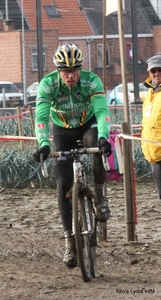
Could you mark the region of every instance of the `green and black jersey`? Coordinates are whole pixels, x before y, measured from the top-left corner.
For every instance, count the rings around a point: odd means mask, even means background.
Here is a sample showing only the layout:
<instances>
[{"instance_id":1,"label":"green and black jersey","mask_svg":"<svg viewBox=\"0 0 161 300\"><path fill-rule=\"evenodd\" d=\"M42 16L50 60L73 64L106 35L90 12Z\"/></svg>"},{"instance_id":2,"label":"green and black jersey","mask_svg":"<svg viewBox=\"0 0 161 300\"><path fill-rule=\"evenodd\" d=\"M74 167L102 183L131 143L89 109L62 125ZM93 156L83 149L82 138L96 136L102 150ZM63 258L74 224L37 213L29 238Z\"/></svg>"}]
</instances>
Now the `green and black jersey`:
<instances>
[{"instance_id":1,"label":"green and black jersey","mask_svg":"<svg viewBox=\"0 0 161 300\"><path fill-rule=\"evenodd\" d=\"M64 84L65 83L61 80L59 72L56 70L51 73L45 76L40 82L37 96L36 105L36 111L35 128L36 136L40 146L41 147L45 145L50 145L49 140L49 132L48 128L49 116L51 116L51 119L54 124L60 127L66 128L67 130L73 128L77 128L84 125L94 114L97 120L98 132L98 138L101 137L107 138L109 136L110 128L110 115L109 110L107 105L106 96L104 92L103 85L99 77L95 74L91 72L83 70L80 71L80 78L78 83L74 87L70 88Z\"/></svg>"}]
</instances>

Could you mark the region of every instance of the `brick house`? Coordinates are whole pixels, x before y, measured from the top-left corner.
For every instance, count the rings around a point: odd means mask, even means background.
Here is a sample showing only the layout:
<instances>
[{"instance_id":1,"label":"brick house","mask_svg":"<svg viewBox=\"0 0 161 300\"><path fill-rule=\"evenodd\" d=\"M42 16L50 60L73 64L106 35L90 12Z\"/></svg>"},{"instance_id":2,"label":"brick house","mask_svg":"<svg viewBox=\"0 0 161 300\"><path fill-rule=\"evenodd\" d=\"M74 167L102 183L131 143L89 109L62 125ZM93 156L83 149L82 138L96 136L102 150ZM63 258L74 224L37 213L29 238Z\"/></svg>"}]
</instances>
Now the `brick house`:
<instances>
[{"instance_id":1,"label":"brick house","mask_svg":"<svg viewBox=\"0 0 161 300\"><path fill-rule=\"evenodd\" d=\"M5 0L0 0L0 57L1 55L0 65L1 75L0 80L8 80L17 84L17 86L22 87L23 83L23 55L22 42L23 36L22 23L21 0L8 0L9 19L6 19ZM55 68L53 62L53 54L60 43L59 40L59 36L68 34L72 36L78 34L80 37L84 32L88 35L92 35L92 32L89 25L81 11L79 10L77 1L71 0L64 8L63 1L58 0L59 7L62 7L61 16L49 17L50 11L47 13L46 9L52 9L51 0L41 0L42 8L42 27L43 53L44 75L50 72ZM28 1L24 0L24 30L25 52L26 68L27 86L38 80L37 49L36 1L30 0ZM76 11L75 17L73 19L70 11ZM85 62L88 67L87 57ZM83 47L86 55L86 48ZM79 23L76 21L79 20Z\"/></svg>"},{"instance_id":2,"label":"brick house","mask_svg":"<svg viewBox=\"0 0 161 300\"><path fill-rule=\"evenodd\" d=\"M12 81L12 82L16 83L19 88L22 88L23 76L23 65L22 42L22 32L18 30L12 30L14 31L0 32L0 51L1 55L0 66L0 70L4 70L1 73L0 80ZM28 85L38 80L38 76L37 65L34 72L34 53L37 48L37 38L35 30L25 31L25 38L26 48L25 46L26 54L26 74ZM48 66L51 66L53 55L55 49L55 45L58 45L58 32L53 30L45 30L43 38L43 42L46 46L46 53L47 51L46 60L46 73L52 71L53 67L48 69ZM53 43L48 43L49 39L53 41ZM33 60L32 58L33 55Z\"/></svg>"},{"instance_id":3,"label":"brick house","mask_svg":"<svg viewBox=\"0 0 161 300\"><path fill-rule=\"evenodd\" d=\"M147 67L146 60L151 56L161 52L161 41L160 37L161 33L161 16L159 17L154 9L150 0L136 0L136 9L137 13L136 17L137 31L137 41L139 72L139 81L142 82L147 75ZM114 13L106 17L107 58L107 85L109 89L121 82L121 73L120 50L119 40L118 21L117 13ZM102 32L103 32L102 11L102 7L103 1L92 0L94 1L88 1L88 8L92 9L84 10L86 17L92 28L94 37L91 43L91 51L92 61L96 61L98 62L92 65L92 70L101 76L102 74L102 66L96 57L98 58L98 51L103 49ZM131 5L131 1L127 0L124 0L125 6L125 10L123 15L124 29L124 39L126 56L127 74L127 79L130 83L133 79L132 35L132 26ZM87 0L79 0L83 7L87 6ZM91 10L96 7L98 9Z\"/></svg>"},{"instance_id":4,"label":"brick house","mask_svg":"<svg viewBox=\"0 0 161 300\"><path fill-rule=\"evenodd\" d=\"M103 73L102 54L103 45L102 4L103 1L93 0L70 0L66 1L62 0L41 0L42 31L43 51L44 75L54 69L52 58L56 48L59 44L63 44L67 42L74 43L82 49L85 59L83 67L96 72L101 78ZM6 21L5 0L0 0L0 53L1 61L0 59L1 80L9 80L14 82L20 86L23 82L23 73L22 26L21 0L8 0L8 5L9 17ZM146 76L146 59L157 53L161 52L161 23L150 1L148 0L136 0L137 4L137 16L136 20L138 36L139 79L141 83ZM37 49L37 44L36 1L30 0L23 0L24 4L24 26L25 48L26 68L27 86L38 80ZM120 51L117 12L107 16L106 32L107 36L107 86L110 89L121 81ZM133 81L132 39L131 1L125 0L124 27L128 81Z\"/></svg>"}]
</instances>

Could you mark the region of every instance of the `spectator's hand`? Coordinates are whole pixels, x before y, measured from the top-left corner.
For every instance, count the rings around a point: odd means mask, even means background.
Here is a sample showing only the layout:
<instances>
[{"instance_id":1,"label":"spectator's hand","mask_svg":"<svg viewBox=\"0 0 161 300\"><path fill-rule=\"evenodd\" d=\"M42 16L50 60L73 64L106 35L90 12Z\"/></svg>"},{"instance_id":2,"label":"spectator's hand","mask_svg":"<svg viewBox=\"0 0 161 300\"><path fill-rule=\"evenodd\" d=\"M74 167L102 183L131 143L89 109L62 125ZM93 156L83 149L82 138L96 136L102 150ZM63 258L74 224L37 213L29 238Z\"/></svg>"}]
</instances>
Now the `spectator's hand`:
<instances>
[{"instance_id":1,"label":"spectator's hand","mask_svg":"<svg viewBox=\"0 0 161 300\"><path fill-rule=\"evenodd\" d=\"M33 155L34 159L38 162L40 162L40 154L42 154L42 158L44 162L45 161L49 155L51 151L49 146L47 145L46 145L42 147L36 151Z\"/></svg>"},{"instance_id":2,"label":"spectator's hand","mask_svg":"<svg viewBox=\"0 0 161 300\"><path fill-rule=\"evenodd\" d=\"M112 152L111 148L111 144L104 138L100 137L102 138L99 138L98 142L98 146L99 148L102 153L103 154L107 154L108 158L110 156Z\"/></svg>"}]
</instances>

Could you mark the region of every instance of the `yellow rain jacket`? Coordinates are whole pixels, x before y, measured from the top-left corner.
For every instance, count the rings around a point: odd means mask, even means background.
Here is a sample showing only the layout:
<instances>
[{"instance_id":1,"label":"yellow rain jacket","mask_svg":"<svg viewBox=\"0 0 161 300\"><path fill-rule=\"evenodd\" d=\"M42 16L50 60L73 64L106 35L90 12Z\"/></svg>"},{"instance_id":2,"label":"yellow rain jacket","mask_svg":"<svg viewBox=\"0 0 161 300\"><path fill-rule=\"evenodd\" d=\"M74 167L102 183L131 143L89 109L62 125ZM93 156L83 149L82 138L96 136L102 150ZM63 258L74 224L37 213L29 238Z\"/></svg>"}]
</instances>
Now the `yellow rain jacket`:
<instances>
[{"instance_id":1,"label":"yellow rain jacket","mask_svg":"<svg viewBox=\"0 0 161 300\"><path fill-rule=\"evenodd\" d=\"M142 138L148 141L157 141L161 143L161 84L154 90L152 85L151 83L151 79L149 76L144 83L149 89L147 94L143 103L143 107L142 128ZM156 161L161 161L161 145L160 145L153 143L142 141L142 150L146 159L151 163L158 162Z\"/></svg>"}]
</instances>

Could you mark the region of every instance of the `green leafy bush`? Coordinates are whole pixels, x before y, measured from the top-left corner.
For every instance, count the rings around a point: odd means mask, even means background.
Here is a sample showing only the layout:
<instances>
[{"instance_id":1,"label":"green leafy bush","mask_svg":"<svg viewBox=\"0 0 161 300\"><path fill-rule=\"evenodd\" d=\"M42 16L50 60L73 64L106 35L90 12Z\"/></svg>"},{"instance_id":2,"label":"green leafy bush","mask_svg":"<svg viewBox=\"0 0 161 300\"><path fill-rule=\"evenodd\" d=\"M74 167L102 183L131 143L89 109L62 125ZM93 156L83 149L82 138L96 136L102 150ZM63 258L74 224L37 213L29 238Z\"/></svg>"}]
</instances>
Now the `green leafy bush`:
<instances>
[{"instance_id":1,"label":"green leafy bush","mask_svg":"<svg viewBox=\"0 0 161 300\"><path fill-rule=\"evenodd\" d=\"M33 153L32 151L27 149L19 150L14 150L4 149L1 154L0 157L0 183L1 187L6 187L10 186L15 188L18 187L23 187L25 183L31 182L32 181L34 183L38 183L40 188L41 187L49 181L51 181L52 173L52 162L48 158L47 162L49 177L50 178L46 179L42 176L41 165L33 159Z\"/></svg>"}]
</instances>

